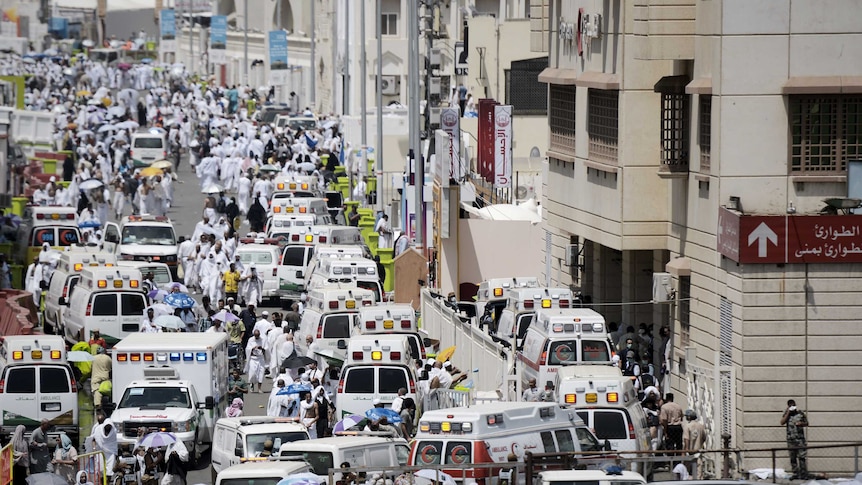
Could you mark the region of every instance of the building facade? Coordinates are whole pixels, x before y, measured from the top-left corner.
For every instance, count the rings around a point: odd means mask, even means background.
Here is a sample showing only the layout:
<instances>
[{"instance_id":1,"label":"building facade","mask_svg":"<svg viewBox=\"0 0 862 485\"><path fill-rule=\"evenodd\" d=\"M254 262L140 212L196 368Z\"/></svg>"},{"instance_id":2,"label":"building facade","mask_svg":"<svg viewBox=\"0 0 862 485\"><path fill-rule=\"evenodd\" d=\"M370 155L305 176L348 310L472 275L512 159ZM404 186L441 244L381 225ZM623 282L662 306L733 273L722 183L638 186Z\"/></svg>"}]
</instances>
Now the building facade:
<instances>
[{"instance_id":1,"label":"building facade","mask_svg":"<svg viewBox=\"0 0 862 485\"><path fill-rule=\"evenodd\" d=\"M853 204L862 140L862 28L854 20L862 14L862 4L856 1L698 0L567 1L551 0L534 3L533 50L549 49L549 66L538 78L548 84L550 130L544 203L552 282L579 287L608 319L624 325L652 324L656 342L661 325L671 326L668 387L702 415L709 433L707 447L720 448L720 434L730 433L732 446L743 448L784 446L785 430L778 424L788 399L794 399L810 416L809 444L853 442L862 430L862 389L853 384L862 364L862 331L855 316L862 292L859 277L862 234L848 207ZM810 451L809 470L834 472L853 470L853 448ZM748 454L744 467L772 466L769 455Z\"/></svg>"}]
</instances>

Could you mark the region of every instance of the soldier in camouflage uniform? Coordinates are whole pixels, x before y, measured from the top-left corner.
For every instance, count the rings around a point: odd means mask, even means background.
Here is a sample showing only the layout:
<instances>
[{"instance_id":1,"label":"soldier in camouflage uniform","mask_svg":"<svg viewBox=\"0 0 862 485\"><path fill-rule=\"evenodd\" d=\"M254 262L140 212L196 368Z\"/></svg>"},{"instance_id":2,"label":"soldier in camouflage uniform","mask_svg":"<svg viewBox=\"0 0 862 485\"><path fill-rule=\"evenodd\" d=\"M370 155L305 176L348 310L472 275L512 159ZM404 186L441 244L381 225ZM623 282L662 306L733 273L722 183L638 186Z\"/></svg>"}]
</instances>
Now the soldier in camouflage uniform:
<instances>
[{"instance_id":1,"label":"soldier in camouflage uniform","mask_svg":"<svg viewBox=\"0 0 862 485\"><path fill-rule=\"evenodd\" d=\"M808 479L806 439L804 429L809 424L805 415L802 410L797 409L795 401L791 399L787 401L787 407L781 420L781 424L786 426L786 440L789 448L799 448L789 450L791 465L793 473L792 479Z\"/></svg>"}]
</instances>

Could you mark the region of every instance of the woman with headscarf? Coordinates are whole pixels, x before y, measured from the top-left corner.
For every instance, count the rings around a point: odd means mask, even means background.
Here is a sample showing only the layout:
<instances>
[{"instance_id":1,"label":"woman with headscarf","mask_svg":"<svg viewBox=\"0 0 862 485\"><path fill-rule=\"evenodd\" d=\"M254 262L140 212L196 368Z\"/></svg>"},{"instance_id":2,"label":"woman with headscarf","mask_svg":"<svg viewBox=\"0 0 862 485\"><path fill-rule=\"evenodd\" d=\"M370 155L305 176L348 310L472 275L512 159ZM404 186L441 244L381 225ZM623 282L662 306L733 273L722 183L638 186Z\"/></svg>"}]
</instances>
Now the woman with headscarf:
<instances>
[{"instance_id":1,"label":"woman with headscarf","mask_svg":"<svg viewBox=\"0 0 862 485\"><path fill-rule=\"evenodd\" d=\"M251 232L262 232L266 217L266 210L260 202L260 194L258 193L254 199L252 206L249 208L247 218L249 222Z\"/></svg>"},{"instance_id":2,"label":"woman with headscarf","mask_svg":"<svg viewBox=\"0 0 862 485\"><path fill-rule=\"evenodd\" d=\"M306 399L301 402L300 407L300 422L308 429L309 439L314 439L318 437L316 423L318 421L320 413L318 409L317 402L314 400L312 391L306 394Z\"/></svg>"},{"instance_id":3,"label":"woman with headscarf","mask_svg":"<svg viewBox=\"0 0 862 485\"><path fill-rule=\"evenodd\" d=\"M182 441L178 440L169 447L167 454L167 458L166 473L161 481L161 485L185 485L186 481L187 465L190 459L189 452Z\"/></svg>"},{"instance_id":4,"label":"woman with headscarf","mask_svg":"<svg viewBox=\"0 0 862 485\"><path fill-rule=\"evenodd\" d=\"M24 435L26 430L25 425L18 425L15 430L12 437L11 443L13 447L13 475L14 479L12 485L26 485L26 480L30 462L29 449L29 445Z\"/></svg>"},{"instance_id":5,"label":"woman with headscarf","mask_svg":"<svg viewBox=\"0 0 862 485\"><path fill-rule=\"evenodd\" d=\"M329 429L329 410L334 407L327 396L323 386L319 386L314 389L313 393L316 397L315 400L319 417L316 422L316 435L319 437L325 437Z\"/></svg>"},{"instance_id":6,"label":"woman with headscarf","mask_svg":"<svg viewBox=\"0 0 862 485\"><path fill-rule=\"evenodd\" d=\"M246 304L253 304L259 308L262 298L263 281L261 276L258 272L255 263L251 263L244 273L241 278L242 284L242 294Z\"/></svg>"},{"instance_id":7,"label":"woman with headscarf","mask_svg":"<svg viewBox=\"0 0 862 485\"><path fill-rule=\"evenodd\" d=\"M228 417L241 417L243 413L242 408L243 410L243 399L236 397L238 398L234 398L230 405L226 408L225 415Z\"/></svg>"},{"instance_id":8,"label":"woman with headscarf","mask_svg":"<svg viewBox=\"0 0 862 485\"><path fill-rule=\"evenodd\" d=\"M67 483L71 483L74 477L77 466L77 450L72 445L72 441L67 434L63 433L60 436L60 444L56 447L52 463L54 464L55 473L65 479Z\"/></svg>"},{"instance_id":9,"label":"woman with headscarf","mask_svg":"<svg viewBox=\"0 0 862 485\"><path fill-rule=\"evenodd\" d=\"M74 485L94 485L89 479L89 477L86 471L79 471L76 475Z\"/></svg>"}]
</instances>

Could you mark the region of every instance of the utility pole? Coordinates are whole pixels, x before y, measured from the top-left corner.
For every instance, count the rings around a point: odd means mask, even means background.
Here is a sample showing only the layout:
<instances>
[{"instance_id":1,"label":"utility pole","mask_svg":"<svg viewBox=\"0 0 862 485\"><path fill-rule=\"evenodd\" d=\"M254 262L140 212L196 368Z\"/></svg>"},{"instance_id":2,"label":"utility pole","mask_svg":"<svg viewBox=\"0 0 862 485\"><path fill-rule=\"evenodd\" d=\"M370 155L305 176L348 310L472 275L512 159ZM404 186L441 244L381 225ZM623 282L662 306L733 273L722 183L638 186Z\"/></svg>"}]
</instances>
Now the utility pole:
<instances>
[{"instance_id":1,"label":"utility pole","mask_svg":"<svg viewBox=\"0 0 862 485\"><path fill-rule=\"evenodd\" d=\"M193 38L194 18L192 10L192 4L189 0L187 7L187 12L189 16L189 51L190 49L189 67L190 73L195 71L195 67L194 47Z\"/></svg>"},{"instance_id":2,"label":"utility pole","mask_svg":"<svg viewBox=\"0 0 862 485\"><path fill-rule=\"evenodd\" d=\"M383 174L383 129L382 125L383 121L382 88L381 84L382 76L382 0L376 0L376 20L377 56L377 65L376 72L377 76L376 91L376 121L377 141L375 147L376 204L377 212L382 212L384 205L381 189L383 184L381 179Z\"/></svg>"},{"instance_id":3,"label":"utility pole","mask_svg":"<svg viewBox=\"0 0 862 485\"><path fill-rule=\"evenodd\" d=\"M316 26L315 13L316 9L315 4L315 0L311 0L311 37L310 56L311 76L310 97L310 101L309 105L312 109L317 110L316 103Z\"/></svg>"},{"instance_id":4,"label":"utility pole","mask_svg":"<svg viewBox=\"0 0 862 485\"><path fill-rule=\"evenodd\" d=\"M350 17L349 9L350 9L351 0L345 0L344 5L345 20L344 39L344 51L342 71L343 71L343 115L349 115L350 111ZM347 165L348 185L349 192L348 195L348 200L353 200L354 180L354 172L352 168L348 163L348 157L345 155L345 164ZM344 146L342 143L342 152Z\"/></svg>"},{"instance_id":5,"label":"utility pole","mask_svg":"<svg viewBox=\"0 0 862 485\"><path fill-rule=\"evenodd\" d=\"M243 20L244 28L244 54L243 77L243 84L246 85L249 83L249 71L248 44L248 4L250 0L243 0L244 6Z\"/></svg>"},{"instance_id":6,"label":"utility pole","mask_svg":"<svg viewBox=\"0 0 862 485\"><path fill-rule=\"evenodd\" d=\"M418 1L408 1L409 6L407 23L408 27L409 59L409 75L408 79L409 89L409 128L410 150L413 161L415 194L414 199L414 211L416 224L415 231L415 246L420 249L424 247L423 232L424 221L423 204L424 174L424 164L422 158L419 119L420 114L419 89L419 18ZM409 217L407 221L409 231Z\"/></svg>"},{"instance_id":7,"label":"utility pole","mask_svg":"<svg viewBox=\"0 0 862 485\"><path fill-rule=\"evenodd\" d=\"M361 124L361 164L358 171L360 177L367 172L367 150L368 146L367 141L367 85L366 28L366 1L360 1L360 39L361 43L360 58L360 72L361 76L360 85Z\"/></svg>"}]
</instances>

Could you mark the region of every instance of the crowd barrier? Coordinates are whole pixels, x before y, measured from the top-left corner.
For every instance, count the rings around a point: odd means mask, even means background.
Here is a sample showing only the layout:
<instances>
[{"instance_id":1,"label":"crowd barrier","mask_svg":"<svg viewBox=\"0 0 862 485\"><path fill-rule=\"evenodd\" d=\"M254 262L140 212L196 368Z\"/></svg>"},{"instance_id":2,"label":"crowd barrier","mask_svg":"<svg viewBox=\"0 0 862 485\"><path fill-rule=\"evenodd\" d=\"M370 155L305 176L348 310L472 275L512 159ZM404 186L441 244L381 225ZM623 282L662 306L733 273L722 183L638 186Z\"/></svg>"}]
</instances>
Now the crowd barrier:
<instances>
[{"instance_id":1,"label":"crowd barrier","mask_svg":"<svg viewBox=\"0 0 862 485\"><path fill-rule=\"evenodd\" d=\"M84 471L87 473L88 481L94 484L107 485L107 477L104 452L91 452L78 455L77 466L77 472Z\"/></svg>"}]
</instances>

